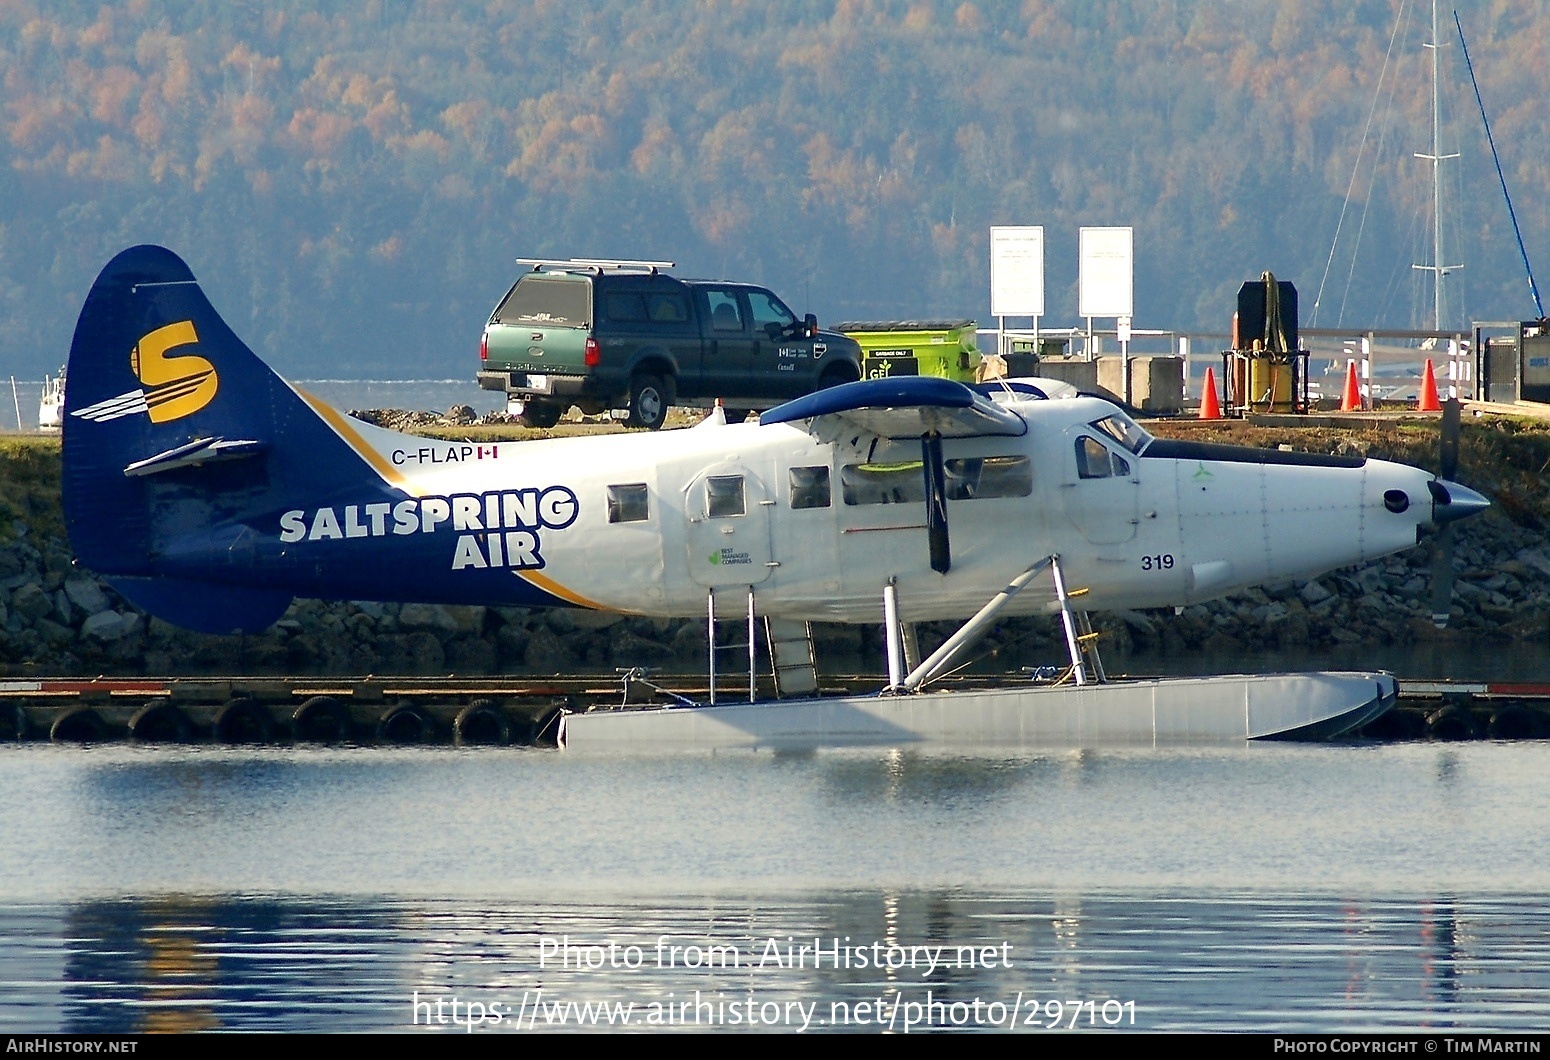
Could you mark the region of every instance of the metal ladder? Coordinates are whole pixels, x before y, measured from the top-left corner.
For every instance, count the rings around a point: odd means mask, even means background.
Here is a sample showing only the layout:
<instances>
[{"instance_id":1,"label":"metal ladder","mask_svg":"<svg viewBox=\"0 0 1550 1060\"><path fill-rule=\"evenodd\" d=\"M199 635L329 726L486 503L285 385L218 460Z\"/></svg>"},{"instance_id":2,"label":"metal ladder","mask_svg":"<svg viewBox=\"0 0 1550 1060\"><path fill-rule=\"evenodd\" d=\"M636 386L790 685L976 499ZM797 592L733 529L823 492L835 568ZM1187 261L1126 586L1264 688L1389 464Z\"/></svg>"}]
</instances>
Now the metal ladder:
<instances>
[{"instance_id":1,"label":"metal ladder","mask_svg":"<svg viewBox=\"0 0 1550 1060\"><path fill-rule=\"evenodd\" d=\"M764 620L766 640L769 650L775 689L777 697L812 695L817 693L819 688L816 666L816 658L811 623L803 620L773 618L766 615Z\"/></svg>"},{"instance_id":2,"label":"metal ladder","mask_svg":"<svg viewBox=\"0 0 1550 1060\"><path fill-rule=\"evenodd\" d=\"M746 641L725 644L717 644L717 630L716 589L707 590L707 630L709 702L711 706L717 703L718 652L741 649L746 651L748 703L757 699L757 631L754 589L750 585L747 590Z\"/></svg>"}]
</instances>

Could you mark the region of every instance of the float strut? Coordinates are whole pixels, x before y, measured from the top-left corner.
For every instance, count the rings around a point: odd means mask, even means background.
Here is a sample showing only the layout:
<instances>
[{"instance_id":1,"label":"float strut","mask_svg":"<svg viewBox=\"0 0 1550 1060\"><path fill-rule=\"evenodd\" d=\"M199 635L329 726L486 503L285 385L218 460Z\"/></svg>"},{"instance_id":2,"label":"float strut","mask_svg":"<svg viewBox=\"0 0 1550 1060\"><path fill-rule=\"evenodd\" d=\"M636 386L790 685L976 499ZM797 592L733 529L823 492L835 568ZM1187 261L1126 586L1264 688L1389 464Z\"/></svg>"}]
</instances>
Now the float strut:
<instances>
[{"instance_id":1,"label":"float strut","mask_svg":"<svg viewBox=\"0 0 1550 1060\"><path fill-rule=\"evenodd\" d=\"M1038 561L1021 573L923 662L912 671L903 683L903 688L912 691L939 674L957 652L978 638L984 629L1009 602L1020 591L1038 574L1053 563L1054 556Z\"/></svg>"},{"instance_id":2,"label":"float strut","mask_svg":"<svg viewBox=\"0 0 1550 1060\"><path fill-rule=\"evenodd\" d=\"M1049 561L1057 597L1061 608L1063 625L1073 669L1074 680L1077 686L1086 685L1087 679L1081 646L1075 623L1069 597L1065 587L1057 556L1052 556Z\"/></svg>"},{"instance_id":3,"label":"float strut","mask_svg":"<svg viewBox=\"0 0 1550 1060\"><path fill-rule=\"evenodd\" d=\"M884 622L890 689L899 689L903 680L902 639L897 603L896 580L890 577L884 588Z\"/></svg>"}]
</instances>

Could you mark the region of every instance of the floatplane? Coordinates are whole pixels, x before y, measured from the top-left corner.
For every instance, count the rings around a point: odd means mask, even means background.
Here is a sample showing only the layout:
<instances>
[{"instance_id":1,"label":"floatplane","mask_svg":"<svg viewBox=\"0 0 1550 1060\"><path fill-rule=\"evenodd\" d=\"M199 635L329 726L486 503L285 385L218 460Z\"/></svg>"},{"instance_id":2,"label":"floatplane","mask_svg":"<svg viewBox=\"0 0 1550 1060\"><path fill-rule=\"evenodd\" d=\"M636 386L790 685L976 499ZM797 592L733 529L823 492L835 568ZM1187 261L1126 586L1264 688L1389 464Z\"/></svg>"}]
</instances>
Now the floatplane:
<instances>
[{"instance_id":1,"label":"floatplane","mask_svg":"<svg viewBox=\"0 0 1550 1060\"><path fill-rule=\"evenodd\" d=\"M1313 576L1416 546L1421 533L1487 508L1478 492L1416 468L1379 460L1263 450L1154 438L1118 405L1046 379L971 386L928 376L859 381L816 392L737 425L714 413L690 430L494 443L436 441L383 430L345 415L275 375L221 320L185 263L167 249L139 245L116 256L94 281L76 328L68 366L63 439L65 517L75 556L143 610L188 629L224 635L267 628L299 597L601 609L637 615L707 618L713 641L718 608L748 622L751 675L757 622L770 649L779 699L717 703L712 659L711 700L565 714L558 724L561 745L801 747L925 742L1027 746L1149 745L1327 737L1356 729L1394 704L1397 687L1388 673L1316 673L1106 681L1086 617L1092 610L1180 607L1254 585ZM1059 619L1071 662L1065 684L931 690L999 616L1036 614ZM809 623L878 623L886 640L887 685L873 695L820 695ZM915 623L953 619L963 625L927 654L916 644Z\"/></svg>"}]
</instances>

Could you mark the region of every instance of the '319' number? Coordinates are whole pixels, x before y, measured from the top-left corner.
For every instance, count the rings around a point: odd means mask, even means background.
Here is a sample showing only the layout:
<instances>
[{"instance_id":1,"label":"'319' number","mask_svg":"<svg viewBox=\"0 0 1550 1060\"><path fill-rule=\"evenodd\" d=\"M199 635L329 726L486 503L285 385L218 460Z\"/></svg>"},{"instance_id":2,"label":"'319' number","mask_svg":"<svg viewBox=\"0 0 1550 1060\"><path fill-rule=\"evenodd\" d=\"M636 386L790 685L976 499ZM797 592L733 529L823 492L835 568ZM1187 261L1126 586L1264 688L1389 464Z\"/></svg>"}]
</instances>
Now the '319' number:
<instances>
[{"instance_id":1,"label":"'319' number","mask_svg":"<svg viewBox=\"0 0 1550 1060\"><path fill-rule=\"evenodd\" d=\"M1141 566L1143 571L1148 571L1172 569L1176 563L1173 554L1159 554L1157 555L1146 555L1141 558Z\"/></svg>"}]
</instances>

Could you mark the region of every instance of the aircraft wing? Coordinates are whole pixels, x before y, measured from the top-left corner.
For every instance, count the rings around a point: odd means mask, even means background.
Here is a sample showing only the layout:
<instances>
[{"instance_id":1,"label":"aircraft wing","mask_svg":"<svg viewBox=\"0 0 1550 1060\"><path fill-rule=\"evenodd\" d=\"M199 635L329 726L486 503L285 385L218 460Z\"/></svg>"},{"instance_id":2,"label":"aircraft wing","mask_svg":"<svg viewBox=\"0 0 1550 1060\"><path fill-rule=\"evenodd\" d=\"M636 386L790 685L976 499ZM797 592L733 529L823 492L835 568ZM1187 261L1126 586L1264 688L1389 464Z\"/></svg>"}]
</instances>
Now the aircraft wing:
<instances>
[{"instance_id":1,"label":"aircraft wing","mask_svg":"<svg viewBox=\"0 0 1550 1060\"><path fill-rule=\"evenodd\" d=\"M1021 416L960 383L939 377L906 376L860 381L821 390L773 408L760 416L760 424L806 422L806 429L817 438L830 439L851 430L886 439L911 439L934 433L945 438L997 436L1019 437L1027 433L1027 424Z\"/></svg>"}]
</instances>

